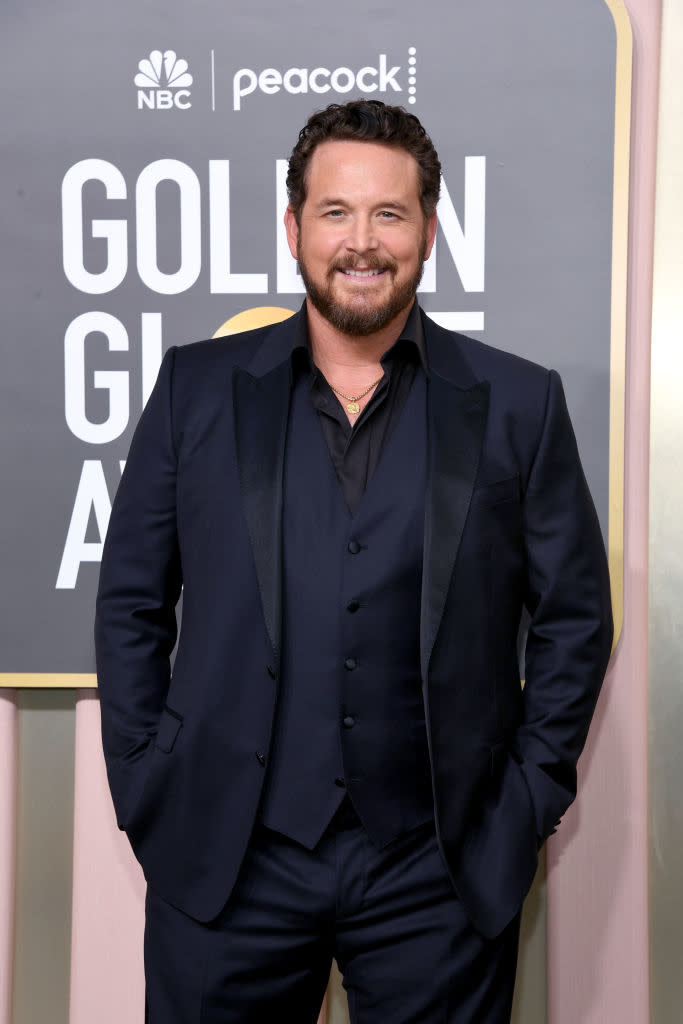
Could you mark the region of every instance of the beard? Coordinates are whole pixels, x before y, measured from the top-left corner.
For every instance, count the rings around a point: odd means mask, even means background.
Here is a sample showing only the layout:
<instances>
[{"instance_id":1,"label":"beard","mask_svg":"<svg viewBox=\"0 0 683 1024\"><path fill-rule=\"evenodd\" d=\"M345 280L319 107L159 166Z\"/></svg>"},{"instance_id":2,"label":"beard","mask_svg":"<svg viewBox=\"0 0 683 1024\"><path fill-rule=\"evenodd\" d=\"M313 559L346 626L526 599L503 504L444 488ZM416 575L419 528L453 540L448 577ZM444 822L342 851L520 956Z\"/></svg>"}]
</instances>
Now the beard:
<instances>
[{"instance_id":1,"label":"beard","mask_svg":"<svg viewBox=\"0 0 683 1024\"><path fill-rule=\"evenodd\" d=\"M422 244L422 255L412 276L400 285L394 287L388 297L380 303L373 301L372 296L360 296L342 302L335 298L333 283L339 270L354 269L361 265L364 269L382 270L394 277L399 266L390 259L381 260L374 254L369 254L361 260L357 258L338 259L329 267L325 283L320 286L313 281L307 269L299 235L297 246L297 257L299 269L309 299L320 314L341 333L352 336L365 337L380 331L389 324L412 303L423 274L424 262L425 238Z\"/></svg>"}]
</instances>

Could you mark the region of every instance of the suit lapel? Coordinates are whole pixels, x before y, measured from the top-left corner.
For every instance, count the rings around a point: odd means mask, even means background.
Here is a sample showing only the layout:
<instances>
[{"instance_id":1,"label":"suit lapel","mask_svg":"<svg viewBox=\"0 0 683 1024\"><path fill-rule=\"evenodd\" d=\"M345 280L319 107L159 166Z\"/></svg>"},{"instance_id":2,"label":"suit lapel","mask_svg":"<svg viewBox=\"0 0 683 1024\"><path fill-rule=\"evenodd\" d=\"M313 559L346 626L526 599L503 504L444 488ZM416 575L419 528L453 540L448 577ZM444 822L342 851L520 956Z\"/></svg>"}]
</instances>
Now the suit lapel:
<instances>
[{"instance_id":1,"label":"suit lapel","mask_svg":"<svg viewBox=\"0 0 683 1024\"><path fill-rule=\"evenodd\" d=\"M259 352L250 369L256 369L257 376L240 367L235 367L233 383L235 440L241 490L265 622L273 653L275 671L279 668L281 641L282 512L284 456L291 384L291 363L288 357L292 338L278 331L277 345L267 345ZM279 359L275 366L257 375L274 359Z\"/></svg>"},{"instance_id":2,"label":"suit lapel","mask_svg":"<svg viewBox=\"0 0 683 1024\"><path fill-rule=\"evenodd\" d=\"M420 642L422 679L426 680L431 656L442 617L478 470L488 411L489 386L487 381L474 381L470 372L458 372L459 355L455 337L444 333L435 338L431 325L425 330L431 369L428 394L429 456L429 476L426 499ZM449 379L439 372L449 365ZM454 371L463 384L454 383Z\"/></svg>"}]
</instances>

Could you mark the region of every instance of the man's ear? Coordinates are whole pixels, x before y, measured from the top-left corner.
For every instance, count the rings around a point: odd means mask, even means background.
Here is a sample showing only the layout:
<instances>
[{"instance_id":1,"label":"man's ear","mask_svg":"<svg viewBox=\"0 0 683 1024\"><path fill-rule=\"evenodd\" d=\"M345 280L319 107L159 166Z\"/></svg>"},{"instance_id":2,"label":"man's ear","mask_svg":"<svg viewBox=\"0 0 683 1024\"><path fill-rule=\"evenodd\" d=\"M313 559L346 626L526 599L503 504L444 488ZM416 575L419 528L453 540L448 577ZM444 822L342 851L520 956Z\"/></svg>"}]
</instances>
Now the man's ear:
<instances>
[{"instance_id":1,"label":"man's ear","mask_svg":"<svg viewBox=\"0 0 683 1024\"><path fill-rule=\"evenodd\" d=\"M431 253L436 233L437 225L437 215L435 211L426 222L425 239L425 251L424 260L426 261Z\"/></svg>"},{"instance_id":2,"label":"man's ear","mask_svg":"<svg viewBox=\"0 0 683 1024\"><path fill-rule=\"evenodd\" d=\"M297 256L297 246L299 234L299 227L293 209L288 205L284 217L284 221L290 253L296 260Z\"/></svg>"}]
</instances>

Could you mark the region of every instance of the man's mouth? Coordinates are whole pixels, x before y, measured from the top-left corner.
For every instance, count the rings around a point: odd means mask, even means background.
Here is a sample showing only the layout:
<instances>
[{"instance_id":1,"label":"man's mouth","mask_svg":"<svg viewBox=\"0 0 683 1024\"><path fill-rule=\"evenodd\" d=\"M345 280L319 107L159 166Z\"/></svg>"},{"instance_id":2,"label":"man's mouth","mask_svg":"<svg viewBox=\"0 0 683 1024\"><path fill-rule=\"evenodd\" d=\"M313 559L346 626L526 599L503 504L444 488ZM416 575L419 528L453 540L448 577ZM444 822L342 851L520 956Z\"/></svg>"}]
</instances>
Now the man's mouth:
<instances>
[{"instance_id":1,"label":"man's mouth","mask_svg":"<svg viewBox=\"0 0 683 1024\"><path fill-rule=\"evenodd\" d=\"M342 273L349 276L364 278L368 278L382 275L386 271L383 269L376 269L360 270L352 268L339 268Z\"/></svg>"}]
</instances>

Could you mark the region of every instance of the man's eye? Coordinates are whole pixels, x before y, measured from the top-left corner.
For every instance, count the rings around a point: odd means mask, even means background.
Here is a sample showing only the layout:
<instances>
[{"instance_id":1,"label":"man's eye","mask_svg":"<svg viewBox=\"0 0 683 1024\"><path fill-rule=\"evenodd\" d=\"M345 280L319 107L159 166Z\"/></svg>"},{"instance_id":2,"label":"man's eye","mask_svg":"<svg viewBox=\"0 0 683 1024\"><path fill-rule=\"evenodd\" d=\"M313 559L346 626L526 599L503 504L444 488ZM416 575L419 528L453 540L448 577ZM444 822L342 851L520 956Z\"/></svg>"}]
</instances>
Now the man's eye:
<instances>
[{"instance_id":1,"label":"man's eye","mask_svg":"<svg viewBox=\"0 0 683 1024\"><path fill-rule=\"evenodd\" d=\"M380 216L381 219L392 220L396 219L396 214L392 211L381 211Z\"/></svg>"},{"instance_id":2,"label":"man's eye","mask_svg":"<svg viewBox=\"0 0 683 1024\"><path fill-rule=\"evenodd\" d=\"M326 215L331 218L338 218L343 216L343 211L339 210L329 210Z\"/></svg>"}]
</instances>

